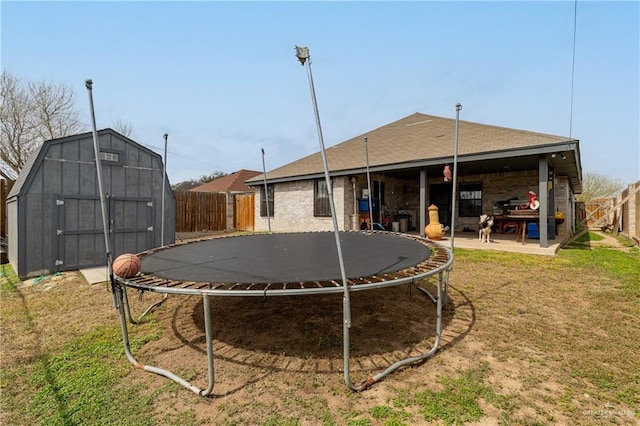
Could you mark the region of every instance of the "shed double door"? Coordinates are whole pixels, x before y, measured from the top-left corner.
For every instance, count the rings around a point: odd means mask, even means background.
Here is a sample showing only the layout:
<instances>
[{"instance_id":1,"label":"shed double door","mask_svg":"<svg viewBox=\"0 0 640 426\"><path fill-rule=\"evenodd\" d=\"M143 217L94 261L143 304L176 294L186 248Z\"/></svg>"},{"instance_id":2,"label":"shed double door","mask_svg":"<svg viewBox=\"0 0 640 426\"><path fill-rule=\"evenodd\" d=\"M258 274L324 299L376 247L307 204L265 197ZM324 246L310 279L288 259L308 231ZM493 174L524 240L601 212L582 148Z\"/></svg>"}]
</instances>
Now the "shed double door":
<instances>
[{"instance_id":1,"label":"shed double door","mask_svg":"<svg viewBox=\"0 0 640 426\"><path fill-rule=\"evenodd\" d=\"M58 241L57 247L56 270L72 270L81 268L105 265L106 261L105 239L103 229L101 202L97 197L65 196L56 200L56 206L58 219L55 231ZM153 227L154 211L152 200L145 198L131 198L109 197L107 209L110 247L113 258L125 252L136 253L155 247Z\"/></svg>"}]
</instances>

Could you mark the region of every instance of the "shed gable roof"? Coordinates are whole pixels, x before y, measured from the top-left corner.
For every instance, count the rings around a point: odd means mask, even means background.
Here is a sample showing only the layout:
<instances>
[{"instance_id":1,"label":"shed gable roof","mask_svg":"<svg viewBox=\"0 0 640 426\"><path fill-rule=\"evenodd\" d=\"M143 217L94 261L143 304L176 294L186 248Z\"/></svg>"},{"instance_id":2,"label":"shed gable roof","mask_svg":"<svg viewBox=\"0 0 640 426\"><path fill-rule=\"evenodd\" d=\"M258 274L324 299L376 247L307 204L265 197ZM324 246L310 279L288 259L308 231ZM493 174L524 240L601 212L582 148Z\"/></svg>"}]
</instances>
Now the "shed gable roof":
<instances>
[{"instance_id":1,"label":"shed gable roof","mask_svg":"<svg viewBox=\"0 0 640 426\"><path fill-rule=\"evenodd\" d=\"M10 192L7 197L8 199L20 195L23 188L28 184L29 178L34 170L43 160L48 150L54 145L59 144L63 144L70 141L92 137L92 132L84 132L86 133L77 134L45 141L38 150L34 151L25 163L16 180ZM160 155L127 137L110 128L108 128L97 131L98 137L105 135L112 135L124 141L137 147L137 148L146 152L152 156L161 159Z\"/></svg>"}]
</instances>

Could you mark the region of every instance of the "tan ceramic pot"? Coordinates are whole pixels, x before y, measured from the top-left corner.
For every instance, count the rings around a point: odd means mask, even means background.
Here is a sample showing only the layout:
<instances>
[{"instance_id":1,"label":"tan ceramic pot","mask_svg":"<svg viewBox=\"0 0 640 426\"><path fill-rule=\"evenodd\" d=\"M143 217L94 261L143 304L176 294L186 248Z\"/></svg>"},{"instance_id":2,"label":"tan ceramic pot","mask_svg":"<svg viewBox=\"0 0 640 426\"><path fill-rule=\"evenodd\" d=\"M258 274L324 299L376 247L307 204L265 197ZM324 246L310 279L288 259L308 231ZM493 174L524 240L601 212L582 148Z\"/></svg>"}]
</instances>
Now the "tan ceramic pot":
<instances>
[{"instance_id":1,"label":"tan ceramic pot","mask_svg":"<svg viewBox=\"0 0 640 426\"><path fill-rule=\"evenodd\" d=\"M438 206L432 205L428 207L429 220L429 224L425 228L425 234L429 239L434 240L441 240L444 234L442 225L439 221L438 214Z\"/></svg>"}]
</instances>

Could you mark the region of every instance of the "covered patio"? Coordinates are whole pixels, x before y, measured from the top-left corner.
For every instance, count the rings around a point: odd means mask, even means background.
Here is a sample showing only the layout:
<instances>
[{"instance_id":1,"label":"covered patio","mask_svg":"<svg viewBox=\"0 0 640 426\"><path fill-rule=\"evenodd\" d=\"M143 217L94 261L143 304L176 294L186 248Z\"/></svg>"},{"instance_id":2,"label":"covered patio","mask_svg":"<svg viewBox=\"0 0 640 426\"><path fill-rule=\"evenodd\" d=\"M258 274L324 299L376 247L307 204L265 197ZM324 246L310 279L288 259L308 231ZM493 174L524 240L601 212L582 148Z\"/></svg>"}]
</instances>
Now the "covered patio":
<instances>
[{"instance_id":1,"label":"covered patio","mask_svg":"<svg viewBox=\"0 0 640 426\"><path fill-rule=\"evenodd\" d=\"M481 250L491 250L518 253L529 254L552 256L556 255L560 248L563 240L559 238L550 242L547 247L541 247L538 239L534 239L526 238L524 244L520 241L516 241L515 234L509 234L491 233L491 243L480 243L477 232L456 232L454 235L454 248ZM450 238L447 237L438 242L447 247L451 246Z\"/></svg>"}]
</instances>

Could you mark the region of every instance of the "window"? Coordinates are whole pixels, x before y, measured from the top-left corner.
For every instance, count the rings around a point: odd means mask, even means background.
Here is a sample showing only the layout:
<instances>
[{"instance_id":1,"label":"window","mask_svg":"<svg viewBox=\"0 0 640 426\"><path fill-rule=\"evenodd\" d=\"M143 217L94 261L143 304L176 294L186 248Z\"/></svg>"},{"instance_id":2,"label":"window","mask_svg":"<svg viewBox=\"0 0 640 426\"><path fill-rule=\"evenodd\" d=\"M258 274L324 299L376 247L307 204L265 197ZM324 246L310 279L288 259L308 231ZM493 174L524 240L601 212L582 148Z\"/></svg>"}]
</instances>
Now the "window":
<instances>
[{"instance_id":1,"label":"window","mask_svg":"<svg viewBox=\"0 0 640 426\"><path fill-rule=\"evenodd\" d=\"M260 213L261 217L267 217L267 201L268 203L268 213L269 217L274 217L274 185L267 185L267 190L268 192L266 197L265 194L265 188L263 184L260 188Z\"/></svg>"},{"instance_id":2,"label":"window","mask_svg":"<svg viewBox=\"0 0 640 426\"><path fill-rule=\"evenodd\" d=\"M99 154L100 159L103 161L113 162L118 163L119 161L119 154L114 152L109 152L101 151Z\"/></svg>"},{"instance_id":3,"label":"window","mask_svg":"<svg viewBox=\"0 0 640 426\"><path fill-rule=\"evenodd\" d=\"M477 217L481 215L483 211L482 208L482 183L462 183L459 187L459 217Z\"/></svg>"},{"instance_id":4,"label":"window","mask_svg":"<svg viewBox=\"0 0 640 426\"><path fill-rule=\"evenodd\" d=\"M314 187L314 217L331 217L330 203L325 179L315 180Z\"/></svg>"}]
</instances>

